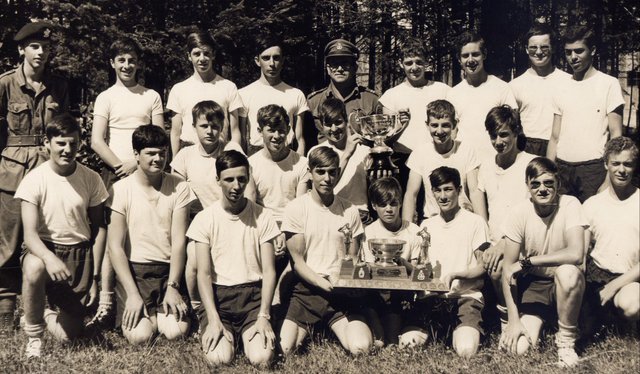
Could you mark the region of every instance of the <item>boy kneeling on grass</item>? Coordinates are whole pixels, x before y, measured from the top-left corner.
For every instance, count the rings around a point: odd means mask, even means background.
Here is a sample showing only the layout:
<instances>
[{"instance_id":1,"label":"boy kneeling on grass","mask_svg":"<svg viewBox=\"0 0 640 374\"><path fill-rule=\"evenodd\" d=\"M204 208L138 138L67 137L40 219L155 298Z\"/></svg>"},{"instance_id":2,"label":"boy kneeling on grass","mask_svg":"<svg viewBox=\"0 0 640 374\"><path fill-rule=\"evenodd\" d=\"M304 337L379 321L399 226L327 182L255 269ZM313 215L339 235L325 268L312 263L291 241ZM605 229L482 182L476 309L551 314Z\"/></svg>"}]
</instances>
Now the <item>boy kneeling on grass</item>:
<instances>
[{"instance_id":1,"label":"boy kneeling on grass","mask_svg":"<svg viewBox=\"0 0 640 374\"><path fill-rule=\"evenodd\" d=\"M339 156L334 150L328 147L321 146L312 150L308 156L312 185L311 191L297 198L288 204L285 210L282 229L287 239L287 247L290 253L294 270L298 277L293 288L288 310L280 334L281 347L285 355L292 352L301 345L308 332L308 328L321 322L331 328L344 348L353 354L367 353L371 348L373 341L371 331L360 314L363 309L353 304L352 299L336 293L328 277L339 272L341 261L346 254L355 257L359 243L359 238L363 233L363 227L358 210L348 201L334 194L334 189L340 175ZM350 248L344 248L344 236L339 230L348 223L353 239Z\"/></svg>"},{"instance_id":2,"label":"boy kneeling on grass","mask_svg":"<svg viewBox=\"0 0 640 374\"><path fill-rule=\"evenodd\" d=\"M45 145L50 154L50 159L26 175L16 191L15 197L21 199L22 218L24 230L23 279L22 297L25 316L25 332L28 337L26 357L39 357L41 353L42 338L45 326L57 340L64 341L78 337L83 331L83 320L87 312L86 306L97 299L97 281L104 252L104 218L103 203L108 198L108 194L98 174L76 162L75 158L80 144L80 129L76 119L66 114L55 117L47 124ZM45 309L45 295L50 308Z\"/></svg>"},{"instance_id":3,"label":"boy kneeling on grass","mask_svg":"<svg viewBox=\"0 0 640 374\"><path fill-rule=\"evenodd\" d=\"M246 198L243 193L249 182L249 164L247 158L239 151L231 150L223 153L216 161L217 180L222 192L222 198L196 215L186 235L195 242L198 288L203 303L198 312L202 336L202 346L208 361L215 365L228 364L234 359L237 336L241 336L245 354L253 365L267 366L273 357L275 337L270 321L270 309L276 283L274 248L274 240L281 233L270 211Z\"/></svg>"},{"instance_id":4,"label":"boy kneeling on grass","mask_svg":"<svg viewBox=\"0 0 640 374\"><path fill-rule=\"evenodd\" d=\"M551 308L555 305L558 322L556 341L560 366L567 367L576 365L579 359L574 348L578 333L578 320L585 284L584 274L580 267L584 259L585 228L589 226L577 197L559 194L558 169L554 162L544 157L537 157L528 163L525 175L531 198L523 201L514 207L509 218L504 222L503 233L506 238L503 267L502 286L508 313L508 322L500 337L500 346L511 352L521 354L537 344L543 323L553 316Z\"/></svg>"},{"instance_id":5,"label":"boy kneeling on grass","mask_svg":"<svg viewBox=\"0 0 640 374\"><path fill-rule=\"evenodd\" d=\"M395 178L389 177L383 177L374 181L369 188L368 195L373 208L377 212L378 219L369 225L365 227L365 237L363 241L363 248L366 262L371 263L376 260L368 242L369 239L395 239L405 241L400 259L407 269L407 274L411 273L420 255L422 240L418 233L420 229L417 225L401 218L400 211L402 207L402 189L399 182ZM412 299L413 295L412 291L384 291L379 293L382 304L377 306L376 311L381 323L379 326L375 322L371 325L374 330L375 339L384 338L385 344L398 344L402 326L402 302Z\"/></svg>"},{"instance_id":6,"label":"boy kneeling on grass","mask_svg":"<svg viewBox=\"0 0 640 374\"><path fill-rule=\"evenodd\" d=\"M443 166L433 170L429 176L431 191L439 208L439 214L426 220L422 224L430 234L431 240L428 255L432 264L435 278L440 278L451 290L442 298L430 297L417 303L414 310L408 313L400 340L401 346L413 346L425 343L427 338L424 322L420 317L431 313L434 307L449 307L456 316L452 340L453 347L458 355L468 357L476 354L480 343L480 337L483 333L482 322L482 312L484 305L482 292L484 268L482 257L482 250L489 238L487 224L481 216L460 207L459 198L462 188L461 177L457 169Z\"/></svg>"},{"instance_id":7,"label":"boy kneeling on grass","mask_svg":"<svg viewBox=\"0 0 640 374\"><path fill-rule=\"evenodd\" d=\"M114 184L111 204L111 221L108 227L108 250L117 278L116 289L117 309L116 324L122 326L124 336L132 344L141 344L147 342L159 331L170 340L185 336L189 329L188 310L184 289L181 284L186 258L186 232L190 199L190 191L187 183L179 177L164 172L170 137L159 126L145 125L137 128L132 135L132 143L138 167L134 173Z\"/></svg>"}]
</instances>

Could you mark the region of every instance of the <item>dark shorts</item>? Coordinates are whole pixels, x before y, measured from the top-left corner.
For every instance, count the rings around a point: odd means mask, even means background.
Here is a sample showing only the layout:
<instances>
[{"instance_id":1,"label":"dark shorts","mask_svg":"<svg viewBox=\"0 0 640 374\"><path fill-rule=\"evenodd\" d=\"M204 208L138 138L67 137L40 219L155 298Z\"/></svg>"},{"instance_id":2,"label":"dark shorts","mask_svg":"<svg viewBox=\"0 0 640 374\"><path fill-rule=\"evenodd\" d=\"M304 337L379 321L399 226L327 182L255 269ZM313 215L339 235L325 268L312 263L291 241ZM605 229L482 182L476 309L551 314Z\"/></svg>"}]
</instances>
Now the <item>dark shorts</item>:
<instances>
[{"instance_id":1,"label":"dark shorts","mask_svg":"<svg viewBox=\"0 0 640 374\"><path fill-rule=\"evenodd\" d=\"M286 318L294 322L299 326L303 328L316 325L321 322L330 327L336 322L343 318L347 317L349 308L352 308L350 300L343 295L332 293L327 293L321 290L311 286L299 279L294 285L288 309L286 314ZM359 306L355 305L353 307L357 308Z\"/></svg>"},{"instance_id":2,"label":"dark shorts","mask_svg":"<svg viewBox=\"0 0 640 374\"><path fill-rule=\"evenodd\" d=\"M517 283L518 294L517 301L520 313L530 315L534 315L546 320L555 313L556 297L556 290L554 278L549 278L541 277L534 275L528 274L518 278Z\"/></svg>"},{"instance_id":3,"label":"dark shorts","mask_svg":"<svg viewBox=\"0 0 640 374\"><path fill-rule=\"evenodd\" d=\"M404 326L414 326L426 329L428 321L435 319L448 324L454 328L465 326L471 327L477 330L480 334L484 335L482 312L484 307L483 303L471 297L451 298L450 299L435 297L430 297L424 300L416 302L410 309L403 310L402 317Z\"/></svg>"},{"instance_id":4,"label":"dark shorts","mask_svg":"<svg viewBox=\"0 0 640 374\"><path fill-rule=\"evenodd\" d=\"M582 204L590 197L596 194L599 188L605 180L607 172L605 168L603 159L598 159L581 162L567 162L558 158L556 161L558 168L560 181L559 192L562 194L567 194L577 197Z\"/></svg>"},{"instance_id":5,"label":"dark shorts","mask_svg":"<svg viewBox=\"0 0 640 374\"><path fill-rule=\"evenodd\" d=\"M261 282L253 282L234 286L229 286L213 285L214 298L220 319L224 327L233 333L236 337L241 335L256 322L260 310L261 302ZM205 307L202 304L197 311L201 330L204 331L208 323Z\"/></svg>"},{"instance_id":6,"label":"dark shorts","mask_svg":"<svg viewBox=\"0 0 640 374\"><path fill-rule=\"evenodd\" d=\"M52 243L47 241L43 241L46 247L56 255L66 266L71 274L71 277L65 281L51 281L47 282L45 290L49 307L58 309L67 313L80 317L84 317L88 312L85 304L89 298L89 293L93 279L93 257L91 243L85 242L74 245L61 245ZM23 244L21 262L29 251Z\"/></svg>"},{"instance_id":7,"label":"dark shorts","mask_svg":"<svg viewBox=\"0 0 640 374\"><path fill-rule=\"evenodd\" d=\"M106 188L109 192L111 192L110 190L114 183L121 179L118 177L113 169L106 165L104 165L101 170L100 176Z\"/></svg>"},{"instance_id":8,"label":"dark shorts","mask_svg":"<svg viewBox=\"0 0 640 374\"><path fill-rule=\"evenodd\" d=\"M526 140L526 145L524 151L531 154L539 156L546 157L546 154L549 141L544 139L535 138L531 138L527 137Z\"/></svg>"},{"instance_id":9,"label":"dark shorts","mask_svg":"<svg viewBox=\"0 0 640 374\"><path fill-rule=\"evenodd\" d=\"M616 309L613 303L613 298L606 304L602 307L599 293L601 289L613 280L622 275L599 268L590 256L588 256L587 260L585 276L586 283L583 301L584 307L586 306L592 315L599 317L602 317L614 314Z\"/></svg>"},{"instance_id":10,"label":"dark shorts","mask_svg":"<svg viewBox=\"0 0 640 374\"><path fill-rule=\"evenodd\" d=\"M170 265L165 263L130 263L130 270L144 304L150 317L160 312L164 312L162 304L166 291L170 268ZM117 302L116 327L120 326L126 303L127 296L126 291L118 279L116 279L116 285L115 290ZM180 283L180 293L185 301L189 305L186 295L185 284L184 279Z\"/></svg>"}]
</instances>

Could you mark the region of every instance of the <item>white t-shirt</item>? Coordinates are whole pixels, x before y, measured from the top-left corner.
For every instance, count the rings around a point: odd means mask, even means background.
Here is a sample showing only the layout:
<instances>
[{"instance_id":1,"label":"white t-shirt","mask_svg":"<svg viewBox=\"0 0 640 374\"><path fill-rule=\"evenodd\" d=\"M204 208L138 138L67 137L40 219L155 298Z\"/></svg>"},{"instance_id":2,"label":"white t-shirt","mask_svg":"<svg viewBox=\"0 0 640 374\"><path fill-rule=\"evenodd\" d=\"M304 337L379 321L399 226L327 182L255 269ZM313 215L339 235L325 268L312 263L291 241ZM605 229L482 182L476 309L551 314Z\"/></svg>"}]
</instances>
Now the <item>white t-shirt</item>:
<instances>
[{"instance_id":1,"label":"white t-shirt","mask_svg":"<svg viewBox=\"0 0 640 374\"><path fill-rule=\"evenodd\" d=\"M414 87L406 80L398 85L388 90L380 97L379 102L386 108L397 113L402 109L409 109L411 117L409 124L397 142L412 150L415 150L423 146L432 142L426 123L427 118L426 111L426 107L430 102L441 99L446 99L448 92L452 89L448 85L435 81L429 81L429 84L421 87Z\"/></svg>"},{"instance_id":2,"label":"white t-shirt","mask_svg":"<svg viewBox=\"0 0 640 374\"><path fill-rule=\"evenodd\" d=\"M190 77L184 81L176 84L170 92L166 108L181 116L182 120L182 131L180 137L181 140L191 142L197 145L198 141L193 125L192 109L199 102L207 100L212 100L219 104L225 111L225 132L229 125L228 114L243 107L243 104L235 84L217 74L213 80L209 82L203 82L197 74Z\"/></svg>"},{"instance_id":3,"label":"white t-shirt","mask_svg":"<svg viewBox=\"0 0 640 374\"><path fill-rule=\"evenodd\" d=\"M636 189L635 193L623 201L612 198L611 191L606 190L588 199L584 204L584 210L590 226L590 230L595 240L595 247L591 253L591 257L599 267L613 273L622 274L628 271L639 262L640 254L640 192Z\"/></svg>"},{"instance_id":4,"label":"white t-shirt","mask_svg":"<svg viewBox=\"0 0 640 374\"><path fill-rule=\"evenodd\" d=\"M353 154L349 159L344 171L334 190L337 195L349 201L359 210L367 210L367 201L368 203L367 190L366 159L370 151L368 147L358 144ZM331 148L337 153L340 158L345 152L329 144L328 140L309 149L309 153L316 148L324 146Z\"/></svg>"},{"instance_id":5,"label":"white t-shirt","mask_svg":"<svg viewBox=\"0 0 640 374\"><path fill-rule=\"evenodd\" d=\"M423 183L425 190L425 199L424 212L425 218L439 213L439 207L435 198L432 192L429 177L432 171L441 166L445 166L457 169L460 173L462 189L460 196L460 202L471 204L464 190L467 184L466 177L469 172L479 167L480 163L475 153L473 147L468 146L468 142L461 142L456 140L451 150L445 154L441 154L437 152L432 144L420 148L412 152L407 161L407 167L412 171L417 173L422 176Z\"/></svg>"},{"instance_id":6,"label":"white t-shirt","mask_svg":"<svg viewBox=\"0 0 640 374\"><path fill-rule=\"evenodd\" d=\"M212 154L207 154L200 144L198 143L181 149L172 161L170 165L174 171L184 178L188 183L191 193L191 199L198 199L192 207L192 211L196 212L202 210L202 207L207 207L221 198L221 190L216 180L216 169L215 165L216 159ZM229 142L225 145L224 150L235 150L244 153L239 145L234 142Z\"/></svg>"},{"instance_id":7,"label":"white t-shirt","mask_svg":"<svg viewBox=\"0 0 640 374\"><path fill-rule=\"evenodd\" d=\"M264 149L250 156L249 160L252 170L252 175L256 186L257 198L257 202L272 211L273 215L277 222L282 222L284 210L287 204L291 201L296 198L296 194L298 185L309 179L307 167L308 163L306 158L292 151L281 161L275 162L264 154L268 150Z\"/></svg>"},{"instance_id":8,"label":"white t-shirt","mask_svg":"<svg viewBox=\"0 0 640 374\"><path fill-rule=\"evenodd\" d=\"M238 215L231 214L223 209L220 200L196 215L187 232L187 236L194 241L209 244L213 266L212 273L212 282L217 285L232 286L262 280L262 267L260 245L270 241L280 234L277 225L270 212L266 209L246 198L247 203L245 209Z\"/></svg>"},{"instance_id":9,"label":"white t-shirt","mask_svg":"<svg viewBox=\"0 0 640 374\"><path fill-rule=\"evenodd\" d=\"M368 244L368 239L393 239L402 240L406 242L403 246L403 250L401 256L404 260L410 261L414 259L418 259L421 249L422 239L418 234L420 228L414 223L404 220L399 230L395 232L390 231L386 229L380 219L379 219L364 228L365 236L362 242L362 248L366 262L374 262L375 258Z\"/></svg>"},{"instance_id":10,"label":"white t-shirt","mask_svg":"<svg viewBox=\"0 0 640 374\"><path fill-rule=\"evenodd\" d=\"M43 240L62 245L72 245L91 240L91 235L88 208L97 206L104 202L109 196L99 174L76 162L76 170L69 176L61 176L53 171L49 161L40 165L27 174L19 185L14 197L38 206L38 235Z\"/></svg>"},{"instance_id":11,"label":"white t-shirt","mask_svg":"<svg viewBox=\"0 0 640 374\"><path fill-rule=\"evenodd\" d=\"M539 76L531 67L529 69L509 83L519 109L520 117L525 137L549 140L551 133L554 116L553 105L553 93L558 91L562 87L566 85L571 78L571 75L557 68L550 74L546 76Z\"/></svg>"},{"instance_id":12,"label":"white t-shirt","mask_svg":"<svg viewBox=\"0 0 640 374\"><path fill-rule=\"evenodd\" d=\"M524 152L519 152L513 164L505 170L498 166L495 161L487 160L481 164L478 174L478 189L486 193L489 213L489 225L491 233L491 238L494 243L502 238L501 226L503 222L513 207L522 201L530 197L529 191L525 181L525 171L528 163L537 156Z\"/></svg>"},{"instance_id":13,"label":"white t-shirt","mask_svg":"<svg viewBox=\"0 0 640 374\"><path fill-rule=\"evenodd\" d=\"M561 195L556 213L544 218L537 215L533 204L529 199L522 201L513 208L510 215L504 222L503 231L505 236L521 246L520 253L522 257L541 255L553 252L566 247L568 243L566 234L568 230L580 226L588 229L588 223L581 204L575 197L568 195ZM553 278L557 267L533 267L531 273L542 277Z\"/></svg>"},{"instance_id":14,"label":"white t-shirt","mask_svg":"<svg viewBox=\"0 0 640 374\"><path fill-rule=\"evenodd\" d=\"M111 150L122 162L134 159L132 143L132 134L137 127L151 123L153 116L164 114L160 95L155 91L139 85L132 87L117 84L98 94L94 106L94 116L104 117L108 123L106 142Z\"/></svg>"},{"instance_id":15,"label":"white t-shirt","mask_svg":"<svg viewBox=\"0 0 640 374\"><path fill-rule=\"evenodd\" d=\"M621 86L617 79L601 72L591 67L582 81L570 80L564 85L558 89L553 97L554 113L562 116L561 127L557 147L557 157L567 162L580 162L602 158L604 151L604 146L607 140L609 132L607 115L624 103Z\"/></svg>"},{"instance_id":16,"label":"white t-shirt","mask_svg":"<svg viewBox=\"0 0 640 374\"><path fill-rule=\"evenodd\" d=\"M349 251L344 246L344 235L338 230L348 223L352 231L352 237L355 238L364 232L362 223L357 209L347 201L336 195L332 204L327 207L313 200L311 192L295 199L287 205L281 230L295 234L303 234L305 243L304 256L307 265L316 273L327 276L339 272L342 256Z\"/></svg>"},{"instance_id":17,"label":"white t-shirt","mask_svg":"<svg viewBox=\"0 0 640 374\"><path fill-rule=\"evenodd\" d=\"M474 252L478 248L488 240L488 228L483 218L478 215L461 208L452 221L446 222L439 214L424 221L421 226L426 227L431 236L431 244L428 251L428 255L434 270L434 277L441 278L453 272L464 271L478 265ZM453 296L471 297L481 302L483 301L481 290L483 283L483 277L471 280L457 279L452 282L451 291L446 295Z\"/></svg>"},{"instance_id":18,"label":"white t-shirt","mask_svg":"<svg viewBox=\"0 0 640 374\"><path fill-rule=\"evenodd\" d=\"M189 189L187 182L177 176L164 173L160 190L148 195L143 191L135 173L113 184L113 191L112 200L109 204L112 211L125 215L128 231L125 243L125 250L131 262L140 263L149 263L154 262L169 263L171 254L171 232L173 212L188 205L191 201Z\"/></svg>"},{"instance_id":19,"label":"white t-shirt","mask_svg":"<svg viewBox=\"0 0 640 374\"><path fill-rule=\"evenodd\" d=\"M309 110L304 92L283 82L273 86L261 80L257 80L238 91L244 105L241 115L248 118L249 127L249 144L256 146L263 146L263 137L258 131L257 112L263 107L270 104L276 104L282 106L286 111L289 117L289 121L291 130L287 136L287 142L291 145L294 135L295 117Z\"/></svg>"},{"instance_id":20,"label":"white t-shirt","mask_svg":"<svg viewBox=\"0 0 640 374\"><path fill-rule=\"evenodd\" d=\"M476 153L481 161L495 155L495 151L491 143L489 135L486 130L485 125L486 116L492 108L506 104L515 109L517 105L516 101L507 83L492 75L488 75L486 82L477 87L472 86L465 79L451 89L447 99L454 105L459 121L457 126L459 131L457 139L470 141L476 150Z\"/></svg>"}]
</instances>

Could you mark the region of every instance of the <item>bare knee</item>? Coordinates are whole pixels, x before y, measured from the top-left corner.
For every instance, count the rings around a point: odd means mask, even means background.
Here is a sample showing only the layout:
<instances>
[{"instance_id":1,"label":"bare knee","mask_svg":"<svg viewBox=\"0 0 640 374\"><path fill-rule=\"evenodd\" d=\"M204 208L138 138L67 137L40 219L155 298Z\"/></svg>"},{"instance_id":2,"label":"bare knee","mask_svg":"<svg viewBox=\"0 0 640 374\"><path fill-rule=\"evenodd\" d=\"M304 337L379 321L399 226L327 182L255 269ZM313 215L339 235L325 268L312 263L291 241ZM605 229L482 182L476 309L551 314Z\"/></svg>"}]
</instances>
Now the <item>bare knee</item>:
<instances>
[{"instance_id":1,"label":"bare knee","mask_svg":"<svg viewBox=\"0 0 640 374\"><path fill-rule=\"evenodd\" d=\"M155 329L153 324L149 318L142 318L138 323L135 328L130 330L123 327L123 334L129 343L133 345L139 345L148 343L153 337L155 333Z\"/></svg>"},{"instance_id":2,"label":"bare knee","mask_svg":"<svg viewBox=\"0 0 640 374\"><path fill-rule=\"evenodd\" d=\"M47 311L44 318L48 332L58 341L63 342L67 342L77 338L82 334L83 328L82 320L67 313L59 313L51 311Z\"/></svg>"},{"instance_id":3,"label":"bare knee","mask_svg":"<svg viewBox=\"0 0 640 374\"><path fill-rule=\"evenodd\" d=\"M36 284L45 280L46 270L44 263L41 259L31 254L27 254L24 259L22 264L23 270L23 280L25 284Z\"/></svg>"},{"instance_id":4,"label":"bare knee","mask_svg":"<svg viewBox=\"0 0 640 374\"><path fill-rule=\"evenodd\" d=\"M298 330L301 330L298 325L294 322L290 320L285 320L281 329L279 338L280 340L280 348L285 356L293 354L303 340L305 333ZM299 335L302 335L302 338L299 338Z\"/></svg>"},{"instance_id":5,"label":"bare knee","mask_svg":"<svg viewBox=\"0 0 640 374\"><path fill-rule=\"evenodd\" d=\"M358 321L350 322L349 321L347 341L348 339L348 349L351 354L356 355L364 354L368 353L371 349L373 344L373 338L372 334L367 325L362 322Z\"/></svg>"},{"instance_id":6,"label":"bare knee","mask_svg":"<svg viewBox=\"0 0 640 374\"><path fill-rule=\"evenodd\" d=\"M159 313L157 316L158 331L162 334L169 340L173 340L185 337L189 331L190 323L188 319L184 321L179 321L172 315L164 315L163 313Z\"/></svg>"},{"instance_id":7,"label":"bare knee","mask_svg":"<svg viewBox=\"0 0 640 374\"><path fill-rule=\"evenodd\" d=\"M584 277L582 271L577 267L573 265L561 265L556 269L555 276L555 282L557 286L561 289L566 292L571 292L583 288L584 281Z\"/></svg>"},{"instance_id":8,"label":"bare knee","mask_svg":"<svg viewBox=\"0 0 640 374\"><path fill-rule=\"evenodd\" d=\"M479 346L480 339L480 335L479 331L474 328L466 326L455 328L453 335L453 345L456 352L459 356L467 358L472 356L476 354L478 350Z\"/></svg>"},{"instance_id":9,"label":"bare knee","mask_svg":"<svg viewBox=\"0 0 640 374\"><path fill-rule=\"evenodd\" d=\"M249 360L251 364L255 366L266 367L269 365L273 357L274 352L272 349L260 347L258 348L252 347L249 349L245 348L245 354Z\"/></svg>"},{"instance_id":10,"label":"bare knee","mask_svg":"<svg viewBox=\"0 0 640 374\"><path fill-rule=\"evenodd\" d=\"M206 360L212 365L216 366L229 365L232 361L234 357L234 353L233 348L229 345L224 345L218 344L216 347L205 354Z\"/></svg>"},{"instance_id":11,"label":"bare knee","mask_svg":"<svg viewBox=\"0 0 640 374\"><path fill-rule=\"evenodd\" d=\"M415 328L416 329L402 330L404 331L400 334L399 343L400 348L404 349L407 348L413 348L425 345L427 340L427 333Z\"/></svg>"},{"instance_id":12,"label":"bare knee","mask_svg":"<svg viewBox=\"0 0 640 374\"><path fill-rule=\"evenodd\" d=\"M615 306L621 310L625 318L632 320L636 320L640 319L640 283L634 282L623 287L614 298Z\"/></svg>"},{"instance_id":13,"label":"bare knee","mask_svg":"<svg viewBox=\"0 0 640 374\"><path fill-rule=\"evenodd\" d=\"M522 355L526 353L530 350L531 346L528 339L526 337L522 336L518 339L516 350L516 354L518 355Z\"/></svg>"}]
</instances>

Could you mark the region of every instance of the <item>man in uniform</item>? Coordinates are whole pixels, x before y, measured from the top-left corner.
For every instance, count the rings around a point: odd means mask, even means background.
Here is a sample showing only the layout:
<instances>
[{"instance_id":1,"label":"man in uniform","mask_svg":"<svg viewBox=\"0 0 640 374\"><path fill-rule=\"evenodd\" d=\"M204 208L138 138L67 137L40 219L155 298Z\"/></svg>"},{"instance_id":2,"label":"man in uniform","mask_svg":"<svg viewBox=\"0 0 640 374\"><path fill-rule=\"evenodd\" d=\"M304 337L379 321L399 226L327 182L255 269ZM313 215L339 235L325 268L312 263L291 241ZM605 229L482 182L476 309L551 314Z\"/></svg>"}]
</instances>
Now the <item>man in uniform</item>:
<instances>
[{"instance_id":1,"label":"man in uniform","mask_svg":"<svg viewBox=\"0 0 640 374\"><path fill-rule=\"evenodd\" d=\"M68 89L67 82L61 78L50 73L45 67L51 50L50 39L52 25L44 22L34 22L23 26L14 37L20 55L23 59L16 69L7 72L0 76L0 256L0 330L13 328L16 296L20 288L21 273L19 260L21 235L21 214L20 199L14 199L14 194L23 177L36 166L49 158L43 143L44 126L56 115L65 112L68 107Z\"/></svg>"},{"instance_id":2,"label":"man in uniform","mask_svg":"<svg viewBox=\"0 0 640 374\"><path fill-rule=\"evenodd\" d=\"M315 136L309 137L309 133L316 135L318 130L322 127L320 116L320 108L325 100L330 97L335 97L344 102L348 116L352 113L359 110L361 115L370 115L377 112L378 102L378 96L374 91L362 86L358 86L356 81L357 63L359 52L355 44L343 39L335 39L327 44L324 51L327 73L330 78L330 83L326 88L313 92L307 97L309 109L315 123L315 131L311 129L305 133L307 150L320 141ZM313 123L308 120L304 123Z\"/></svg>"}]
</instances>

